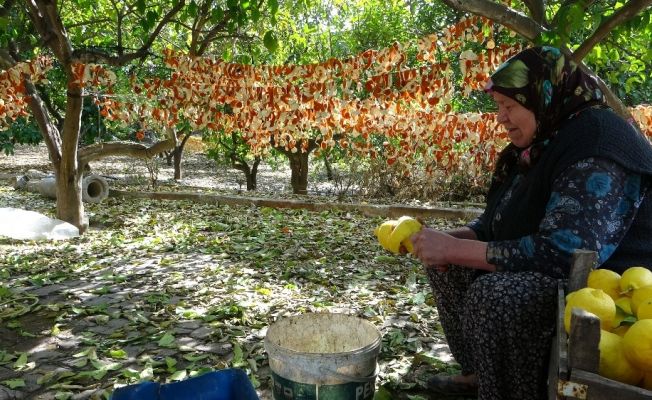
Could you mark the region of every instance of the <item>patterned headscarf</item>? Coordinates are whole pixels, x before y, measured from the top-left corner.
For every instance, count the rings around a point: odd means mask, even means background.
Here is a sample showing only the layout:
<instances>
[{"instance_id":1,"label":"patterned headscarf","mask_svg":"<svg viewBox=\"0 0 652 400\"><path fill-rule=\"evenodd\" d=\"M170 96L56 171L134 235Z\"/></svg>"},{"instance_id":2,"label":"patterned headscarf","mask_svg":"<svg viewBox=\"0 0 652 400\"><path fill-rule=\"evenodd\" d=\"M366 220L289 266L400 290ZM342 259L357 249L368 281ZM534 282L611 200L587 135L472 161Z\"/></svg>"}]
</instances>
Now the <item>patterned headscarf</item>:
<instances>
[{"instance_id":1,"label":"patterned headscarf","mask_svg":"<svg viewBox=\"0 0 652 400\"><path fill-rule=\"evenodd\" d=\"M545 46L526 49L505 62L494 72L485 88L487 92L495 91L513 99L534 113L537 124L537 128L532 146L527 149L519 149L511 143L502 153L497 164L497 174L505 172L516 162L525 158L527 166L534 165L562 122L586 108L598 105L605 105L605 100L596 80L581 70L576 63L570 60L557 48Z\"/></svg>"}]
</instances>

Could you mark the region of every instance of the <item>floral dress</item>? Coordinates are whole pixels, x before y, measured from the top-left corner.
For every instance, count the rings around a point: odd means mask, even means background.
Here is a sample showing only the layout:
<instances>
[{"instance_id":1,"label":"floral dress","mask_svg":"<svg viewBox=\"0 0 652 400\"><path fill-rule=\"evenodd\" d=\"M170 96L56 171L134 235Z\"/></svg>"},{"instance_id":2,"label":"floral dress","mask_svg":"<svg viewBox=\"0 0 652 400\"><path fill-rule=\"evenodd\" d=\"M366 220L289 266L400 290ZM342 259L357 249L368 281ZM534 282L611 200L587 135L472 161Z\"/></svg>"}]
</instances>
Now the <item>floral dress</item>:
<instances>
[{"instance_id":1,"label":"floral dress","mask_svg":"<svg viewBox=\"0 0 652 400\"><path fill-rule=\"evenodd\" d=\"M635 216L647 188L641 184L641 176L629 172L614 162L604 159L589 158L572 165L554 181L551 196L537 233L514 240L488 242L487 261L497 266L495 273L485 273L459 266L451 266L448 272L442 273L427 268L427 273L436 298L440 320L453 355L462 368L462 374L476 373L479 381L478 398L487 400L512 399L547 399L546 374L551 340L555 326L557 289L558 279L566 278L573 251L580 248L598 251L600 262L604 262L615 250ZM502 199L492 221L486 221L484 214L467 226L477 231L499 222L516 187L522 182L522 175L517 175Z\"/></svg>"}]
</instances>

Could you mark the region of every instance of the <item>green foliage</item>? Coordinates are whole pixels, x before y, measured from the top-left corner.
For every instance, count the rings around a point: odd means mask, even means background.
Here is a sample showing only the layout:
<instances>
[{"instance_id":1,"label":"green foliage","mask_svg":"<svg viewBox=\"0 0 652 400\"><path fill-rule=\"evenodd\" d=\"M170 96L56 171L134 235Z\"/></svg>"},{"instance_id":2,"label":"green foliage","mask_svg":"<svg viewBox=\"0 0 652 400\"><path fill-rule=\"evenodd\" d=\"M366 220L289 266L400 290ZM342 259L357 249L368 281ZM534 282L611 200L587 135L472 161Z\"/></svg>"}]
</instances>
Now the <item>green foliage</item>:
<instances>
[{"instance_id":1,"label":"green foliage","mask_svg":"<svg viewBox=\"0 0 652 400\"><path fill-rule=\"evenodd\" d=\"M599 76L603 78L625 105L631 106L652 101L652 83L648 71L652 70L652 52L649 45L652 41L652 9L648 8L642 12L625 22L614 27L606 38L594 46L591 51L584 60ZM548 16L554 23L549 31L544 31L537 40L537 44L545 44L576 49L621 7L625 4L619 1L608 1L604 2L565 2L560 6L559 2L550 3Z\"/></svg>"},{"instance_id":2,"label":"green foliage","mask_svg":"<svg viewBox=\"0 0 652 400\"><path fill-rule=\"evenodd\" d=\"M9 129L4 131L0 131L0 148L4 154L9 155L14 154L14 146L17 144L24 144L35 145L41 142L42 138L36 124L33 120L27 120L21 117L15 120Z\"/></svg>"},{"instance_id":3,"label":"green foliage","mask_svg":"<svg viewBox=\"0 0 652 400\"><path fill-rule=\"evenodd\" d=\"M251 154L249 146L244 141L240 134L226 135L221 131L217 132L206 132L203 136L202 140L206 145L206 153L207 157L215 161L219 165L232 167L234 160L242 160L246 162L251 162L255 158Z\"/></svg>"},{"instance_id":4,"label":"green foliage","mask_svg":"<svg viewBox=\"0 0 652 400\"><path fill-rule=\"evenodd\" d=\"M80 143L85 144L89 144L97 142L110 140L112 135L110 133L107 128L105 119L100 116L99 109L90 98L86 97L84 100L80 132Z\"/></svg>"}]
</instances>

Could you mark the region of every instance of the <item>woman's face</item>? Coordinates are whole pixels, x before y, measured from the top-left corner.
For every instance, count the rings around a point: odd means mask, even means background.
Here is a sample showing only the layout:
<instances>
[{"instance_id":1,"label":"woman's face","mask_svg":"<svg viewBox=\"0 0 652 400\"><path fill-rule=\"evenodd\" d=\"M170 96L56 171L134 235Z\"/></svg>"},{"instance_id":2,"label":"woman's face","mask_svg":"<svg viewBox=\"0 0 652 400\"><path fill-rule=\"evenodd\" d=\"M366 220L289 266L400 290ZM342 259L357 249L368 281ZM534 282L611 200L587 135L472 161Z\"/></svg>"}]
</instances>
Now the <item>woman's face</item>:
<instances>
[{"instance_id":1,"label":"woman's face","mask_svg":"<svg viewBox=\"0 0 652 400\"><path fill-rule=\"evenodd\" d=\"M534 139L537 125L534 113L515 100L500 93L493 91L492 95L498 106L498 122L502 124L507 130L510 141L516 146L520 148L526 148L531 145Z\"/></svg>"}]
</instances>

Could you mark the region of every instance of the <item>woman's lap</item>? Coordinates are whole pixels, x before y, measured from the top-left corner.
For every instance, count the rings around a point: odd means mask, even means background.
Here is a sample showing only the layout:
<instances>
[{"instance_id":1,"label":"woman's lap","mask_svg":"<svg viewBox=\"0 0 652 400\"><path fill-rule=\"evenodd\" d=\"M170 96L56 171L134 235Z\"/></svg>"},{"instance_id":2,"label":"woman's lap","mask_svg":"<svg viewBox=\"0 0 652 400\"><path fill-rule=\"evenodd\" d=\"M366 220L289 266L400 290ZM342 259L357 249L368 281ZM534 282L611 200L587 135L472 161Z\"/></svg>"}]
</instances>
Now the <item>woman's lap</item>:
<instances>
[{"instance_id":1,"label":"woman's lap","mask_svg":"<svg viewBox=\"0 0 652 400\"><path fill-rule=\"evenodd\" d=\"M462 367L463 373L477 373L480 382L479 399L496 399L507 398L532 399L545 398L545 381L550 342L554 329L556 310L556 280L537 273L493 273L478 275L474 270L453 266L445 274L428 269L428 275L437 299L441 323L454 356Z\"/></svg>"}]
</instances>

